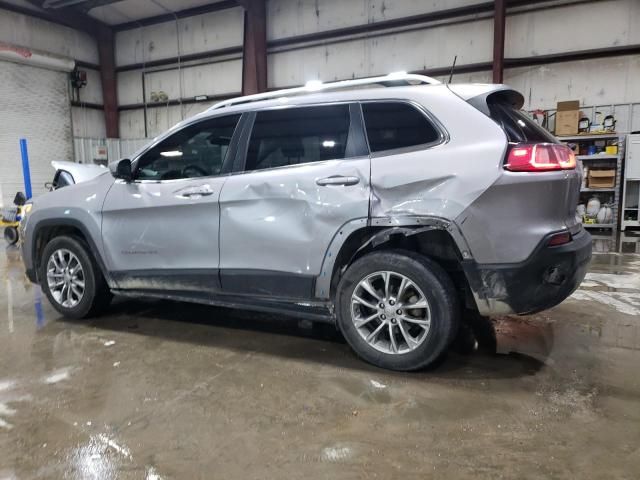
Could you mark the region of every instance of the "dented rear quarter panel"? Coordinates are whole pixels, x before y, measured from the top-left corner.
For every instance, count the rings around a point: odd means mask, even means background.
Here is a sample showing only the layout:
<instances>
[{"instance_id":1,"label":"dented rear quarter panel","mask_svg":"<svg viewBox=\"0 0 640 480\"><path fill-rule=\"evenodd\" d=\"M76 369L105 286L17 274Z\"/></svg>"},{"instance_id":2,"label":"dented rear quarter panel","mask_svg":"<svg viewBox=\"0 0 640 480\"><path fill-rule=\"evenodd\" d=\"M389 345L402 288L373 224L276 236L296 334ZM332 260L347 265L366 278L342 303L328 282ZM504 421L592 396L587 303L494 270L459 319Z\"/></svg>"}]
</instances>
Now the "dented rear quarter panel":
<instances>
[{"instance_id":1,"label":"dented rear quarter panel","mask_svg":"<svg viewBox=\"0 0 640 480\"><path fill-rule=\"evenodd\" d=\"M491 185L498 179L507 145L506 136L500 127L476 109L462 100L443 85L426 89L415 89L409 97L413 104L418 104L436 121L443 133L443 140L435 145L417 148L410 151L390 151L373 155L371 168L372 198L371 213L372 217L424 216L442 218L452 222Z\"/></svg>"}]
</instances>

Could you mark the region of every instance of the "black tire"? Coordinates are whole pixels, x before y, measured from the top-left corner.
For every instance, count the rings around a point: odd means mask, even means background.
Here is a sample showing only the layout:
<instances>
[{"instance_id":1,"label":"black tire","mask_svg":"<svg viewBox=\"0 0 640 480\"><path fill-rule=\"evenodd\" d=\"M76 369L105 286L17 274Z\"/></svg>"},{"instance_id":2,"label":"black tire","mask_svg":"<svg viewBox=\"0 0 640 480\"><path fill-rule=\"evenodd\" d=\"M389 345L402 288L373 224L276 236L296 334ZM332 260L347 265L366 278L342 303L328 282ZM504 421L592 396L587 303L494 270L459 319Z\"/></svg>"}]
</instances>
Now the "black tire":
<instances>
[{"instance_id":1,"label":"black tire","mask_svg":"<svg viewBox=\"0 0 640 480\"><path fill-rule=\"evenodd\" d=\"M6 242L10 245L13 245L17 243L19 238L19 234L17 228L15 227L6 227L4 230L4 238Z\"/></svg>"},{"instance_id":2,"label":"black tire","mask_svg":"<svg viewBox=\"0 0 640 480\"><path fill-rule=\"evenodd\" d=\"M398 250L388 250L369 253L356 261L348 268L339 283L336 300L338 326L348 343L361 358L372 364L383 368L400 371L410 371L422 369L436 361L455 338L459 324L460 308L455 288L448 274L436 263L428 258L410 251ZM429 304L431 311L431 324L425 339L415 350L399 354L381 352L367 343L358 332L351 318L351 297L359 282L372 273L385 270L395 272L407 277L421 289Z\"/></svg>"},{"instance_id":3,"label":"black tire","mask_svg":"<svg viewBox=\"0 0 640 480\"><path fill-rule=\"evenodd\" d=\"M56 310L66 317L76 319L81 319L97 315L105 310L113 297L93 256L84 242L76 237L60 236L54 238L48 242L43 251L40 261L40 269L39 276L41 287L49 301ZM58 249L66 249L73 253L78 259L83 269L85 288L82 298L75 307L66 307L57 302L51 292L47 280L47 263L52 254Z\"/></svg>"}]
</instances>

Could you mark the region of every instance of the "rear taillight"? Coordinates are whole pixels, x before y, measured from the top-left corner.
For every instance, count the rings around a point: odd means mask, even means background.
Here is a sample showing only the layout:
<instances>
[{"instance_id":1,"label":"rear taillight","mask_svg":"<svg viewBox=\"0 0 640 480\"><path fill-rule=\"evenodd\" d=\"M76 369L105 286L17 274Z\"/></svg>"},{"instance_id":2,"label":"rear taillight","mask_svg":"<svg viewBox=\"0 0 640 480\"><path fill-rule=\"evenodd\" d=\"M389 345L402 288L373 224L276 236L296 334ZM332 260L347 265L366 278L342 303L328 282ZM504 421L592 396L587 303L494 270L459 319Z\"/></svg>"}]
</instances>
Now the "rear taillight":
<instances>
[{"instance_id":1,"label":"rear taillight","mask_svg":"<svg viewBox=\"0 0 640 480\"><path fill-rule=\"evenodd\" d=\"M505 165L505 169L516 172L535 172L576 169L576 158L572 150L563 145L548 143L541 143L539 144L517 144L510 147Z\"/></svg>"}]
</instances>

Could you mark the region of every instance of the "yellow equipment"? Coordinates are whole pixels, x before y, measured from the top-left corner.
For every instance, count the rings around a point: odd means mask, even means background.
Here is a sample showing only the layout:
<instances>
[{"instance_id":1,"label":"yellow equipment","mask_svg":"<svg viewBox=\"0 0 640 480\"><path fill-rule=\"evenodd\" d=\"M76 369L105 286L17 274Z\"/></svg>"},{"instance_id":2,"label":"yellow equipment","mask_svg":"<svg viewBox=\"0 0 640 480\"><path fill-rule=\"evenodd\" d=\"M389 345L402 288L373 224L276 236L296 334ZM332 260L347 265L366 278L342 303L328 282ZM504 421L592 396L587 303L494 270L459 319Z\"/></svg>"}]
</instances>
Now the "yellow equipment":
<instances>
[{"instance_id":1,"label":"yellow equipment","mask_svg":"<svg viewBox=\"0 0 640 480\"><path fill-rule=\"evenodd\" d=\"M14 199L14 206L0 209L0 227L4 227L4 237L9 245L13 245L17 243L19 239L18 227L24 211L26 200L25 195L19 191Z\"/></svg>"}]
</instances>

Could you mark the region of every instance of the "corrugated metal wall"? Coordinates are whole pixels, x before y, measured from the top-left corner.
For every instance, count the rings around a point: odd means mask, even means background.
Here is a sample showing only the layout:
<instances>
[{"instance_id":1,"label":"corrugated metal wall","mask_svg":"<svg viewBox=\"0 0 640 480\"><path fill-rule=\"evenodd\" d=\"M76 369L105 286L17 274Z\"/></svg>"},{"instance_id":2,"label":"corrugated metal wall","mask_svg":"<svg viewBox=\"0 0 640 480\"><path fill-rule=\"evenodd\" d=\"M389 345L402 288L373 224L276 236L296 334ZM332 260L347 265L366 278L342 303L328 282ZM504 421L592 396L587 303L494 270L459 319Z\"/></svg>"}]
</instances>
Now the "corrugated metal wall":
<instances>
[{"instance_id":1,"label":"corrugated metal wall","mask_svg":"<svg viewBox=\"0 0 640 480\"><path fill-rule=\"evenodd\" d=\"M146 138L136 139L115 139L93 138L80 138L76 137L74 140L74 160L78 163L95 163L96 151L96 147L107 147L108 157L108 162L115 161L124 158L129 157L138 150L146 145L151 140Z\"/></svg>"}]
</instances>

